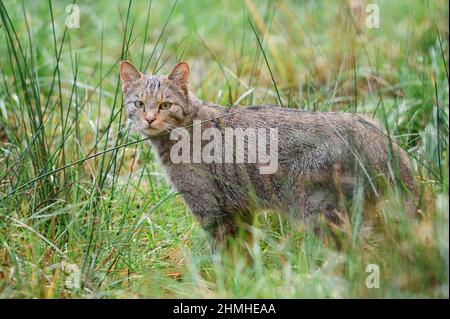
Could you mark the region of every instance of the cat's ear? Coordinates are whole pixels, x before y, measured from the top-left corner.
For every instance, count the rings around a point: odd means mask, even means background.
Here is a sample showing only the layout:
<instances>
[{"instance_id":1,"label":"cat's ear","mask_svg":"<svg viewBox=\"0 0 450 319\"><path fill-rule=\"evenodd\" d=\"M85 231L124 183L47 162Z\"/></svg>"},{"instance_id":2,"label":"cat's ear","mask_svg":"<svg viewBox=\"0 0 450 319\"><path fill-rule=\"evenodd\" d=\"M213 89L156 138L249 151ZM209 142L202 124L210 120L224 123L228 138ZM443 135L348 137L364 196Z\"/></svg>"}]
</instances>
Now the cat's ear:
<instances>
[{"instance_id":1,"label":"cat's ear","mask_svg":"<svg viewBox=\"0 0 450 319\"><path fill-rule=\"evenodd\" d=\"M183 86L188 87L189 80L190 68L188 62L184 61L180 61L174 68L171 72L168 77L168 79L178 84Z\"/></svg>"},{"instance_id":2,"label":"cat's ear","mask_svg":"<svg viewBox=\"0 0 450 319\"><path fill-rule=\"evenodd\" d=\"M137 70L130 62L126 61L121 61L120 64L120 76L123 82L133 82L143 77L142 73Z\"/></svg>"}]
</instances>

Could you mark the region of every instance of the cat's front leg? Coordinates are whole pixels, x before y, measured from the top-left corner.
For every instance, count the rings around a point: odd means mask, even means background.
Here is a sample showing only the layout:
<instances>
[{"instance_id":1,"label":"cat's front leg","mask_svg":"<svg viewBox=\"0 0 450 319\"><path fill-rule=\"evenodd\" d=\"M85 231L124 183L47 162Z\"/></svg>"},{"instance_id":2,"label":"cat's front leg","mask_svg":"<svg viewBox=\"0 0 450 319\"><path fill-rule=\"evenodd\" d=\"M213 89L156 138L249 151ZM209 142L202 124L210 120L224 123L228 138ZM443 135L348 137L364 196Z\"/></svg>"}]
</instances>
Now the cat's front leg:
<instances>
[{"instance_id":1,"label":"cat's front leg","mask_svg":"<svg viewBox=\"0 0 450 319\"><path fill-rule=\"evenodd\" d=\"M236 223L234 219L234 215L223 208L224 204L224 199L222 194L222 190L218 188L215 177L207 167L200 167L197 165L178 165L176 166L169 166L167 171L171 177L175 189L183 194L183 198L187 206L197 219L202 227L212 238L216 247L221 245L226 242L227 235L236 234Z\"/></svg>"},{"instance_id":2,"label":"cat's front leg","mask_svg":"<svg viewBox=\"0 0 450 319\"><path fill-rule=\"evenodd\" d=\"M236 235L237 231L237 227L236 222L232 215L228 213L221 211L209 211L201 217L199 219L203 229L210 235L213 241L212 246L213 251L219 250L227 246L229 237Z\"/></svg>"},{"instance_id":3,"label":"cat's front leg","mask_svg":"<svg viewBox=\"0 0 450 319\"><path fill-rule=\"evenodd\" d=\"M203 229L216 240L221 241L225 241L228 235L233 235L236 231L236 225L233 219L229 217L218 217L222 213L212 212L207 212L205 216L201 218L201 224Z\"/></svg>"}]
</instances>

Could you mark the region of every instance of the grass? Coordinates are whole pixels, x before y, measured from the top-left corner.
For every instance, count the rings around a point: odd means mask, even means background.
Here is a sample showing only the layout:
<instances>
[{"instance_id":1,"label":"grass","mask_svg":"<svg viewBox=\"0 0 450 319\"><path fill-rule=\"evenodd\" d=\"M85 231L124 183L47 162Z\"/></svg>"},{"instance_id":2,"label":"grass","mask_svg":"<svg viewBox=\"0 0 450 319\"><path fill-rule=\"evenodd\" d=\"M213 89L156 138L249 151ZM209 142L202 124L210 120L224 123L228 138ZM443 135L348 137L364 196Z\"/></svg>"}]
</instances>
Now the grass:
<instances>
[{"instance_id":1,"label":"grass","mask_svg":"<svg viewBox=\"0 0 450 319\"><path fill-rule=\"evenodd\" d=\"M404 298L449 298L448 120L449 112L448 41L448 1L374 1L380 7L380 29L370 29L365 26L365 7L351 7L347 0L330 4L325 1L225 1L218 3L197 0L168 3L158 1L76 2L80 10L80 29L66 29L66 6L61 2L1 1L0 9L0 298L29 298L221 297L352 298L383 297ZM408 153L412 160L419 190L418 218L410 218L405 215L402 196L393 188L388 188L376 207L366 210L357 202L348 204L349 219L336 231L340 248L326 235L322 241L274 212L259 212L252 230L252 240L237 239L230 251L212 257L209 248L209 240L183 204L179 195L170 190L150 148L127 129L117 68L120 60L128 58L147 72L165 74L181 58L191 61L191 86L198 97L227 106L238 104L275 104L312 110L357 112L373 116ZM380 268L380 288L368 289L366 283L370 263ZM71 280L80 273L80 286L70 286Z\"/></svg>"}]
</instances>

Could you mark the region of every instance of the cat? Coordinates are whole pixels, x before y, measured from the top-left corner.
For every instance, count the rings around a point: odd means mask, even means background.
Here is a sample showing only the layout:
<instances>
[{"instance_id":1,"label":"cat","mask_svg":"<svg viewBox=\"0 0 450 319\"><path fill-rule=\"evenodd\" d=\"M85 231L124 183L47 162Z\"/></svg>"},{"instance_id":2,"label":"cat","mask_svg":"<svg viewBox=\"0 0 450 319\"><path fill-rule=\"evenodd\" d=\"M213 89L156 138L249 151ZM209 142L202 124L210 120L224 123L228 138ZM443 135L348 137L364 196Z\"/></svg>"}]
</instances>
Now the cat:
<instances>
[{"instance_id":1,"label":"cat","mask_svg":"<svg viewBox=\"0 0 450 319\"><path fill-rule=\"evenodd\" d=\"M128 117L134 128L149 140L156 153L168 179L172 186L181 193L186 204L206 231L218 242L223 242L228 235L237 233L237 219L246 220L257 209L269 209L279 212L285 212L295 219L314 222L320 214L333 223L340 223L339 213L345 200L351 199L358 185L364 185L365 193L368 198L375 198L381 188L375 183L379 176L385 177L390 181L399 180L410 195L415 191L414 180L409 160L405 151L387 137L376 122L365 116L340 112L315 112L271 106L223 107L201 101L191 91L189 85L190 65L184 61L178 63L168 76L145 75L138 71L130 62L122 61L120 66L124 103ZM223 133L226 128L274 128L278 131L277 160L278 169L271 174L263 174L259 169L262 163L240 163L214 162L210 163L174 162L171 158L171 149L179 142L170 135L177 129L185 129L192 138L196 121L202 124L202 131L213 128ZM248 146L239 152L250 152ZM200 141L203 146L207 141Z\"/></svg>"}]
</instances>

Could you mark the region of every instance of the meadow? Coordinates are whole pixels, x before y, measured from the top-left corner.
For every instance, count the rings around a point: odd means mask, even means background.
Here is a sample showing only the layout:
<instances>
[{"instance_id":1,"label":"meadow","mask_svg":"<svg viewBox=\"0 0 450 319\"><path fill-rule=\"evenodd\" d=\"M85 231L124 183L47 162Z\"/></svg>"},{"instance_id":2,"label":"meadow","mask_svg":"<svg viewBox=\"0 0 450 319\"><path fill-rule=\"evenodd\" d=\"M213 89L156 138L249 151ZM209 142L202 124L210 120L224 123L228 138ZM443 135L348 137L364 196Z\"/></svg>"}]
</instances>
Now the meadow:
<instances>
[{"instance_id":1,"label":"meadow","mask_svg":"<svg viewBox=\"0 0 450 319\"><path fill-rule=\"evenodd\" d=\"M449 298L449 74L449 9L447 0L301 1L198 1L74 1L57 1L0 1L0 298L409 298ZM417 217L406 216L403 196L395 187L387 187L377 206L367 210L357 198L347 206L348 215L343 225L332 230L333 236L316 237L314 233L273 212L258 212L249 238L237 238L229 250L212 255L209 239L184 205L180 195L170 189L150 148L127 126L117 63L127 58L146 73L167 74L179 59L191 62L190 86L199 98L229 107L234 105L271 104L308 110L354 112L374 117L411 158L419 194ZM372 3L379 9L379 26L372 24L366 9ZM374 284L373 269L379 271L379 284Z\"/></svg>"}]
</instances>

